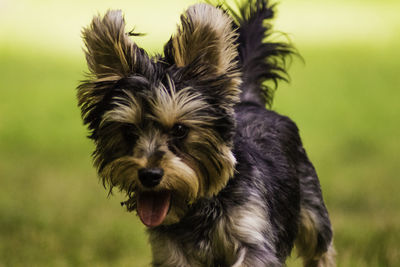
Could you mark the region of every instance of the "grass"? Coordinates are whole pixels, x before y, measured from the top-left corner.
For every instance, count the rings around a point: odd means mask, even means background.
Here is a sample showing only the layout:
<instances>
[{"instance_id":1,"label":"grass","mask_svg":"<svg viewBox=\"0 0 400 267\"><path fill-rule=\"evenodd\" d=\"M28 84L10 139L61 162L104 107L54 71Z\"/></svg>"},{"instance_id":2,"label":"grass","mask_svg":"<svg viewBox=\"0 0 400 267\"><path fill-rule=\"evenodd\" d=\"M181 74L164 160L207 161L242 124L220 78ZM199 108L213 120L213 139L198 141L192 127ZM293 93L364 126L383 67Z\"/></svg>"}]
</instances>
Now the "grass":
<instances>
[{"instance_id":1,"label":"grass","mask_svg":"<svg viewBox=\"0 0 400 267\"><path fill-rule=\"evenodd\" d=\"M86 67L78 43L73 52L62 46L54 50L42 45L44 40L27 45L25 41L5 38L0 45L0 266L148 266L150 259L150 249L147 243L144 228L134 214L127 213L118 204L124 197L118 194L109 198L99 182L91 165L90 153L94 146L85 138L87 133L82 125L75 97L75 88ZM399 85L400 53L398 49L400 38L394 37L367 42L309 42L302 40L296 43L306 63L295 60L290 70L292 81L290 85L282 85L277 92L273 108L293 118L299 126L307 150L317 169L335 230L335 242L338 253L338 266L397 266L400 262L400 203L398 171L398 162L400 127ZM300 266L291 258L288 266ZM399 7L393 2L387 2L388 6Z\"/></svg>"}]
</instances>

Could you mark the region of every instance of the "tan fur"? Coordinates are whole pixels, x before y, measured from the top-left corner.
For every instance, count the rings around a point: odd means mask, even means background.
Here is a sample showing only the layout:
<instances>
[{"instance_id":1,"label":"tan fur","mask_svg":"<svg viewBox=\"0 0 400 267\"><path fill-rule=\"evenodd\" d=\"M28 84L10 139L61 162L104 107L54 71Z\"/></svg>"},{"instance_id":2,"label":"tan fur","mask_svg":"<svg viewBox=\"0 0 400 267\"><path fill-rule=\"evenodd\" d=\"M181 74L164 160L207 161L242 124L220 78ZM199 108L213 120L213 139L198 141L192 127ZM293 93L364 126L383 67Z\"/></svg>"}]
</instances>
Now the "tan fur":
<instances>
[{"instance_id":1,"label":"tan fur","mask_svg":"<svg viewBox=\"0 0 400 267\"><path fill-rule=\"evenodd\" d=\"M267 210L262 208L264 201L256 196L251 196L247 204L242 207L230 211L230 217L236 219L231 222L231 233L239 243L245 242L256 247L260 247L267 243L270 248L274 247L273 241L274 237L272 228ZM258 258L248 254L248 252L237 249L235 254L236 260L234 266L247 267L253 267L264 266L265 263L261 263ZM271 258L270 266L276 266L277 259ZM263 235L266 235L270 238L266 239Z\"/></svg>"},{"instance_id":2,"label":"tan fur","mask_svg":"<svg viewBox=\"0 0 400 267\"><path fill-rule=\"evenodd\" d=\"M239 248L238 246L239 242L235 237L231 235L232 228L231 221L227 218L223 217L215 224L215 228L213 232L212 245L211 247L214 255L216 256L225 255L225 262L230 263L234 263L237 259L237 253Z\"/></svg>"},{"instance_id":3,"label":"tan fur","mask_svg":"<svg viewBox=\"0 0 400 267\"><path fill-rule=\"evenodd\" d=\"M199 179L197 175L192 168L191 168L171 153L167 153L168 155L163 160L160 164L160 166L164 171L165 174L161 183L159 187L171 190L175 193L175 196L169 212L163 223L167 225L169 224L176 223L183 217L187 210L187 204L192 202L198 197L200 184Z\"/></svg>"},{"instance_id":4,"label":"tan fur","mask_svg":"<svg viewBox=\"0 0 400 267\"><path fill-rule=\"evenodd\" d=\"M264 200L252 197L248 203L243 207L231 211L231 217L236 219L232 224L232 232L236 234L238 239L242 240L246 240L246 242L255 245L261 244L267 241L266 240L262 233L270 234L269 240L273 241L274 238L272 234L272 227L267 219L268 218L267 211L268 210L261 208ZM270 247L273 247L273 244L269 244Z\"/></svg>"},{"instance_id":5,"label":"tan fur","mask_svg":"<svg viewBox=\"0 0 400 267\"><path fill-rule=\"evenodd\" d=\"M101 127L107 122L118 122L123 123L134 124L138 125L142 118L142 106L134 96L131 92L124 90L125 97L116 97L114 102L116 106L115 108L105 113L100 124Z\"/></svg>"},{"instance_id":6,"label":"tan fur","mask_svg":"<svg viewBox=\"0 0 400 267\"><path fill-rule=\"evenodd\" d=\"M332 267L336 266L335 261L335 257L336 253L334 249L332 243L326 252L320 253L317 252L317 247L318 237L317 231L318 227L317 222L318 222L316 216L310 211L306 209L302 208L300 214L300 220L299 231L296 242L296 246L299 256L303 259L303 263L304 267Z\"/></svg>"},{"instance_id":7,"label":"tan fur","mask_svg":"<svg viewBox=\"0 0 400 267\"><path fill-rule=\"evenodd\" d=\"M136 51L138 48L125 32L125 21L120 10L112 10L107 12L103 19L99 16L94 17L90 26L82 30L84 42L87 48L85 52L89 70L98 78L124 77L133 72Z\"/></svg>"},{"instance_id":8,"label":"tan fur","mask_svg":"<svg viewBox=\"0 0 400 267\"><path fill-rule=\"evenodd\" d=\"M238 253L236 262L230 267L245 267L244 264L245 257L246 255L246 251L248 251L244 248L240 249Z\"/></svg>"},{"instance_id":9,"label":"tan fur","mask_svg":"<svg viewBox=\"0 0 400 267\"><path fill-rule=\"evenodd\" d=\"M187 29L182 28L178 30L178 34L173 38L173 42L175 54L175 61L177 65L181 67L190 64L199 54L204 53L205 55L204 59L216 68L218 74L224 73L232 68L231 64L234 60L237 54L236 46L234 44L235 34L231 27L232 21L230 17L223 13L223 11L207 4L199 4L191 6L182 17L182 24L185 25L187 19L191 26Z\"/></svg>"},{"instance_id":10,"label":"tan fur","mask_svg":"<svg viewBox=\"0 0 400 267\"><path fill-rule=\"evenodd\" d=\"M220 9L207 4L202 3L191 6L182 16L181 19L182 25L179 27L176 35L172 37L173 54L175 62L178 67L183 67L187 66L196 60L198 65L206 69L207 76L215 77L219 75L226 75L231 78L230 83L225 87L228 106L232 106L239 101L239 96L240 92L239 87L241 81L239 73L236 69L237 65L236 59L238 54L235 42L237 35L232 28L232 19Z\"/></svg>"},{"instance_id":11,"label":"tan fur","mask_svg":"<svg viewBox=\"0 0 400 267\"><path fill-rule=\"evenodd\" d=\"M327 252L322 255L318 261L318 267L335 267L336 265L336 252L332 244L329 247Z\"/></svg>"},{"instance_id":12,"label":"tan fur","mask_svg":"<svg viewBox=\"0 0 400 267\"><path fill-rule=\"evenodd\" d=\"M154 96L149 99L152 111L152 113L148 114L149 118L157 121L166 128L171 128L175 123L180 123L194 127L198 126L211 125L211 118L197 115L195 114L209 106L203 98L200 93L195 93L191 87L184 88L176 92L175 85L168 75L167 77L169 90L162 85L154 91Z\"/></svg>"},{"instance_id":13,"label":"tan fur","mask_svg":"<svg viewBox=\"0 0 400 267\"><path fill-rule=\"evenodd\" d=\"M136 188L136 174L132 170L140 168L143 163L141 159L136 159L132 157L127 156L125 157L121 157L107 165L101 172L100 175L105 184L109 185L110 187L117 186L121 188L125 188L128 192L130 187Z\"/></svg>"},{"instance_id":14,"label":"tan fur","mask_svg":"<svg viewBox=\"0 0 400 267\"><path fill-rule=\"evenodd\" d=\"M201 265L193 265L192 261L190 266L184 252L184 249L164 235L159 235L154 232L149 232L150 236L149 235L149 240L152 245L153 265L156 266L168 266L173 267L177 266L184 267L201 267Z\"/></svg>"}]
</instances>

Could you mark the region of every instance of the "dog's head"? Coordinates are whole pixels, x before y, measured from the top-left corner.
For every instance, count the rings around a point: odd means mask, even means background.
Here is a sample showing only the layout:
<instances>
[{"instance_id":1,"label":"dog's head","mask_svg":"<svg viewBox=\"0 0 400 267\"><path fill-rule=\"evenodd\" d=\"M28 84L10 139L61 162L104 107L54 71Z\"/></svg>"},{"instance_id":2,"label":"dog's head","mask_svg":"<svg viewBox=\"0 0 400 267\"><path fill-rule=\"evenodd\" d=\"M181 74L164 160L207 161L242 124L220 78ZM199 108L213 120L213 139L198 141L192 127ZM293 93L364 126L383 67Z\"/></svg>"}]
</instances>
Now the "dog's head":
<instances>
[{"instance_id":1,"label":"dog's head","mask_svg":"<svg viewBox=\"0 0 400 267\"><path fill-rule=\"evenodd\" d=\"M132 41L130 35L125 32L125 23L120 11L108 11L104 17L95 17L90 26L83 30L83 36L86 47L86 57L90 73L89 78L78 87L78 99L84 121L88 126L96 146L94 153L94 163L103 182L108 188L118 187L127 194L128 199L125 203L129 210L136 210L143 223L150 227L178 222L196 200L203 197L210 197L218 193L225 185L234 172L235 159L231 151L234 127L233 106L238 102L240 77L236 64L237 56L235 41L236 36L231 19L220 9L206 4L198 4L189 8L181 17L181 25L165 46L163 56L150 57Z\"/></svg>"}]
</instances>

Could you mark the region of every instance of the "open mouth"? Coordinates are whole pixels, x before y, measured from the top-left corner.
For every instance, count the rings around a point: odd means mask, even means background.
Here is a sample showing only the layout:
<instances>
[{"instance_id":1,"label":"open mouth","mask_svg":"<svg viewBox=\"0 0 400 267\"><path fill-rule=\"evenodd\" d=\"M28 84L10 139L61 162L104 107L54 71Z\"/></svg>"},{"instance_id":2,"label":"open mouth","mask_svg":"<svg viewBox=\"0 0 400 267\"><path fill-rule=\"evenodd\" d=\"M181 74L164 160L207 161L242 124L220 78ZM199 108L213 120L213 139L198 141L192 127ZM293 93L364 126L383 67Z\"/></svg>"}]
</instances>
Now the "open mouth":
<instances>
[{"instance_id":1,"label":"open mouth","mask_svg":"<svg viewBox=\"0 0 400 267\"><path fill-rule=\"evenodd\" d=\"M137 203L137 211L142 223L148 227L155 227L160 225L164 220L168 212L170 207L171 197L171 192L167 191L162 191L158 192L154 191L150 191L146 192L142 192L138 194Z\"/></svg>"}]
</instances>

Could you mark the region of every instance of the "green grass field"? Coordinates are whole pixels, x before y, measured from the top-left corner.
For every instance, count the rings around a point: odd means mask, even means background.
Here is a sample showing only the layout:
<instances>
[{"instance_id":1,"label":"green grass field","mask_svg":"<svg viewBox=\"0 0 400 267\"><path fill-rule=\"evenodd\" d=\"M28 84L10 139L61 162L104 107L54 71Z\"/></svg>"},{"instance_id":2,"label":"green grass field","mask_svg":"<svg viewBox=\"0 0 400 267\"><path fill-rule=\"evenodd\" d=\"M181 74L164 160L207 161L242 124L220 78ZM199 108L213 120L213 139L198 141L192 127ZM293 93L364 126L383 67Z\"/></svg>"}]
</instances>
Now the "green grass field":
<instances>
[{"instance_id":1,"label":"green grass field","mask_svg":"<svg viewBox=\"0 0 400 267\"><path fill-rule=\"evenodd\" d=\"M75 97L76 87L86 68L79 38L80 28L89 22L93 14L117 7L126 10L128 25L138 25L137 30L152 33L138 42L152 51L159 51L162 44L173 31L180 12L193 1L174 0L158 3L154 0L144 1L89 1L82 3L75 1L6 1L0 3L0 266L149 266L150 252L144 228L134 214L127 213L118 203L125 198L118 193L108 198L91 165L90 154L94 146L84 137L88 134L82 125ZM400 4L395 1L308 1L301 2L288 0L279 5L278 29L289 32L305 62L295 58L290 69L292 83L280 85L272 109L290 116L297 122L307 150L317 169L334 228L338 266L400 266L400 181L399 177L400 129L400 22L396 17ZM292 258L287 266L300 266ZM158 8L153 15L147 15L154 7Z\"/></svg>"}]
</instances>

